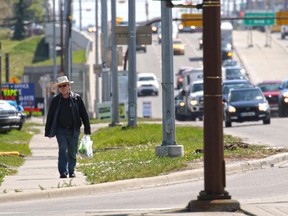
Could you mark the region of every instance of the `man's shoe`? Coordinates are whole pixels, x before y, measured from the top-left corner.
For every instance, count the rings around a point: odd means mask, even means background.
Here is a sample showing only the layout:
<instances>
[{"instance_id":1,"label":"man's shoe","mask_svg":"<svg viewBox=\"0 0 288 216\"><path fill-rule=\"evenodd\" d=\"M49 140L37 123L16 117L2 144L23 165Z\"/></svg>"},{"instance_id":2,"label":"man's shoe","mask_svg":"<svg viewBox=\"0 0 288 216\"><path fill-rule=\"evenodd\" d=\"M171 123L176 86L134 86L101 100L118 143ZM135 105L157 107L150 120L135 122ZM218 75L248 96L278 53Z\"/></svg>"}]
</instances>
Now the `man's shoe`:
<instances>
[{"instance_id":1,"label":"man's shoe","mask_svg":"<svg viewBox=\"0 0 288 216\"><path fill-rule=\"evenodd\" d=\"M60 174L60 178L67 178L67 175L65 173L61 173L63 174Z\"/></svg>"},{"instance_id":2,"label":"man's shoe","mask_svg":"<svg viewBox=\"0 0 288 216\"><path fill-rule=\"evenodd\" d=\"M75 178L76 177L75 173L70 173L69 176L69 178Z\"/></svg>"}]
</instances>

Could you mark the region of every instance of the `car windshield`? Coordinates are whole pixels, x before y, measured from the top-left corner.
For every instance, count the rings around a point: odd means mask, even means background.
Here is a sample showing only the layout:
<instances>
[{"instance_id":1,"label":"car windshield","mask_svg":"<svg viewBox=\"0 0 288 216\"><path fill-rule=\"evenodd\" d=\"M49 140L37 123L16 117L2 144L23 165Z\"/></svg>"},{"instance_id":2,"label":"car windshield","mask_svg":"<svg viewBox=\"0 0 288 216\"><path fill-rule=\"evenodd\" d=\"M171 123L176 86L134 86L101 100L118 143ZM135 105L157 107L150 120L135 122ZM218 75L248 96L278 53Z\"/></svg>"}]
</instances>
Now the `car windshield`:
<instances>
[{"instance_id":1,"label":"car windshield","mask_svg":"<svg viewBox=\"0 0 288 216\"><path fill-rule=\"evenodd\" d=\"M241 69L237 68L232 68L234 69L226 69L226 76L241 76L242 74L242 73Z\"/></svg>"},{"instance_id":2,"label":"car windshield","mask_svg":"<svg viewBox=\"0 0 288 216\"><path fill-rule=\"evenodd\" d=\"M263 83L258 85L263 92L275 91L279 91L279 87L281 86L281 83Z\"/></svg>"},{"instance_id":3,"label":"car windshield","mask_svg":"<svg viewBox=\"0 0 288 216\"><path fill-rule=\"evenodd\" d=\"M231 102L246 101L260 101L264 100L264 98L259 89L249 89L249 90L242 91L244 90L238 91L231 91L230 100Z\"/></svg>"},{"instance_id":4,"label":"car windshield","mask_svg":"<svg viewBox=\"0 0 288 216\"><path fill-rule=\"evenodd\" d=\"M242 82L244 83L234 83L224 84L223 87L223 94L228 94L230 90L234 89L247 88L253 87L250 83L246 82L248 83L244 82L246 83Z\"/></svg>"},{"instance_id":5,"label":"car windshield","mask_svg":"<svg viewBox=\"0 0 288 216\"><path fill-rule=\"evenodd\" d=\"M204 91L203 90L203 83L196 83L198 84L193 84L191 87L190 92Z\"/></svg>"},{"instance_id":6,"label":"car windshield","mask_svg":"<svg viewBox=\"0 0 288 216\"><path fill-rule=\"evenodd\" d=\"M150 76L146 76L148 77L139 77L138 81L154 81L155 80L154 77Z\"/></svg>"}]
</instances>

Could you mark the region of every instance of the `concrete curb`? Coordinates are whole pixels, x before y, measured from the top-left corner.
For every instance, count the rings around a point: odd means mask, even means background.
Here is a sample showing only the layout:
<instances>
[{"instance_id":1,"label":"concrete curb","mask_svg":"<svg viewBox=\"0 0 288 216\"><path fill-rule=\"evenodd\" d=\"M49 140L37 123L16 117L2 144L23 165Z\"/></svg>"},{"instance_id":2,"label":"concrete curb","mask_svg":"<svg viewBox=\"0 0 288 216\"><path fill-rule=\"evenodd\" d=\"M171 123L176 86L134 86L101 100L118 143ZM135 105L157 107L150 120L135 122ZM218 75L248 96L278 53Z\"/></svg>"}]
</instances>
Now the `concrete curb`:
<instances>
[{"instance_id":1,"label":"concrete curb","mask_svg":"<svg viewBox=\"0 0 288 216\"><path fill-rule=\"evenodd\" d=\"M9 202L13 202L40 199L49 199L65 197L70 196L82 196L94 194L100 194L119 191L124 191L142 188L157 187L155 186L175 184L182 182L187 182L195 180L203 179L203 168L199 168L201 169L189 170L172 173L166 175L153 177L145 178L130 179L121 181L104 183L100 184L62 188L31 192L22 192L11 194L0 194L0 203ZM226 165L226 174L229 174L239 172L245 172L251 170L267 168L272 167L277 164L288 161L288 153L283 153L275 155L263 159L253 160L230 164Z\"/></svg>"}]
</instances>

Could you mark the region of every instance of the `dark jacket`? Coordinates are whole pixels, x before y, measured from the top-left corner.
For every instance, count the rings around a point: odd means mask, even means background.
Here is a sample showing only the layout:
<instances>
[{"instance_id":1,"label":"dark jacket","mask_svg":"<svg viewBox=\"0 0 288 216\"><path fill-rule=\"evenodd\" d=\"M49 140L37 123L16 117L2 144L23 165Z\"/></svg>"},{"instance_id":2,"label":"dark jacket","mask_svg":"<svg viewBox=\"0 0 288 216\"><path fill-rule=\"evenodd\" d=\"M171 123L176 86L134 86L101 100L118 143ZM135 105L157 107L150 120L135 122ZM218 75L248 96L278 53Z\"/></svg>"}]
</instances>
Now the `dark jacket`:
<instances>
[{"instance_id":1,"label":"dark jacket","mask_svg":"<svg viewBox=\"0 0 288 216\"><path fill-rule=\"evenodd\" d=\"M83 121L84 129L84 133L87 134L91 134L91 129L90 124L89 117L82 99L80 95L76 93L72 92L70 92L70 98L72 106L73 127L74 131L79 131ZM45 128L45 137L53 137L56 135L57 125L57 118L59 113L61 100L63 99L63 95L59 94L53 98L49 107L46 123Z\"/></svg>"}]
</instances>

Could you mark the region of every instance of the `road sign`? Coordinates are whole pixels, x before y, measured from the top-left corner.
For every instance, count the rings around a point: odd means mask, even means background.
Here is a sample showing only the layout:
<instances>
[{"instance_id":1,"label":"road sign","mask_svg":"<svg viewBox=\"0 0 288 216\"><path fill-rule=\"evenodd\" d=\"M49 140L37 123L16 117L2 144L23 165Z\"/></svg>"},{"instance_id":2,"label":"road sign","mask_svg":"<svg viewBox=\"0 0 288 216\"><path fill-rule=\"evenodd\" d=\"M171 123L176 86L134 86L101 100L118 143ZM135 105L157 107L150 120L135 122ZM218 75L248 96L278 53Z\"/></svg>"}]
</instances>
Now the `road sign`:
<instances>
[{"instance_id":1,"label":"road sign","mask_svg":"<svg viewBox=\"0 0 288 216\"><path fill-rule=\"evenodd\" d=\"M275 13L271 12L266 13L264 12L246 12L244 18L245 16L244 24L247 26L270 26L275 24Z\"/></svg>"},{"instance_id":2,"label":"road sign","mask_svg":"<svg viewBox=\"0 0 288 216\"><path fill-rule=\"evenodd\" d=\"M203 26L202 15L203 14L182 14L181 18L182 20L181 22L184 27L197 26L201 27Z\"/></svg>"},{"instance_id":3,"label":"road sign","mask_svg":"<svg viewBox=\"0 0 288 216\"><path fill-rule=\"evenodd\" d=\"M279 25L288 25L288 11L280 11L282 12L277 12L276 15L277 20L276 18L276 24Z\"/></svg>"},{"instance_id":4,"label":"road sign","mask_svg":"<svg viewBox=\"0 0 288 216\"><path fill-rule=\"evenodd\" d=\"M152 44L152 31L151 26L137 26L136 33L136 43L140 45L141 44ZM128 26L116 26L115 29L116 44L119 45L128 45L128 36L129 38L128 29L129 31Z\"/></svg>"}]
</instances>

